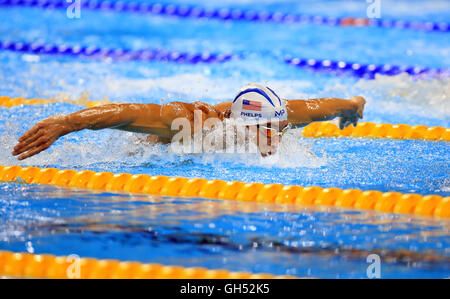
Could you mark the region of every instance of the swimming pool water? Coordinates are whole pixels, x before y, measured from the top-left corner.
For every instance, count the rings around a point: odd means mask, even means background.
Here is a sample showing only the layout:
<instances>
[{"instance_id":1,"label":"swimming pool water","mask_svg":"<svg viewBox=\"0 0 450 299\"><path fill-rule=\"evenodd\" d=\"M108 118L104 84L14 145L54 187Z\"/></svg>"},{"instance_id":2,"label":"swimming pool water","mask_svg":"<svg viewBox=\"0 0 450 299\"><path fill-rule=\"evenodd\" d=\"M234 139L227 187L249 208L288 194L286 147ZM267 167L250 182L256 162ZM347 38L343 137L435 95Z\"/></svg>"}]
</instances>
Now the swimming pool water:
<instances>
[{"instance_id":1,"label":"swimming pool water","mask_svg":"<svg viewBox=\"0 0 450 299\"><path fill-rule=\"evenodd\" d=\"M162 263L168 265L199 266L232 270L294 275L304 277L365 278L368 265L366 258L371 253L378 253L383 261L382 270L384 278L402 277L447 278L450 270L449 223L422 217L385 214L328 208L315 208L290 205L263 204L179 198L156 197L115 193L100 193L84 190L62 189L46 186L2 184L0 188L1 216L1 249L63 255L75 254L85 257L108 258ZM423 262L432 258L436 257L433 262Z\"/></svg>"},{"instance_id":2,"label":"swimming pool water","mask_svg":"<svg viewBox=\"0 0 450 299\"><path fill-rule=\"evenodd\" d=\"M0 51L0 95L65 99L85 98L115 102L162 103L176 100L191 101L200 100L212 104L231 99L242 84L254 81L267 82L282 98L349 97L362 94L367 100L364 121L450 127L449 78L417 80L406 75L393 77L379 76L374 80L360 80L353 77L311 72L287 65L281 60L285 55L366 63L409 65L446 69L450 68L450 40L447 33L362 27L352 28L295 24L278 24L185 19L83 10L81 19L67 19L65 11L14 7L0 7L0 18L10 20L0 25L0 40L138 49L160 48L178 51L232 53L243 57L223 64L188 65L160 62L111 62L65 56L42 56ZM367 254L385 249L382 277L449 277L449 221L423 217L304 207L221 202L201 199L165 198L62 189L3 182L0 186L0 249L66 255L74 253L83 256L246 271L318 277L365 277ZM18 162L10 153L18 137L39 120L52 115L70 113L83 107L73 102L0 108L0 165L18 165L232 180L292 185L350 188L450 196L450 143L412 140L382 140L339 138L310 139L300 138L301 130L290 131L283 140L279 155L264 160L256 154L225 155L221 154L202 154L178 155L167 146L141 144L142 135L108 130L99 132L83 131L61 138L51 149L25 161ZM221 1L221 6L304 13L315 15L364 17L366 6L365 1L290 1L228 1ZM409 20L447 21L450 15L448 1L384 1L382 5L382 17ZM438 255L440 263L428 264L421 261L428 254ZM397 256L405 250L414 260L406 262ZM209 2L201 2L202 6L217 6ZM169 1L173 3L189 3L185 1Z\"/></svg>"}]
</instances>

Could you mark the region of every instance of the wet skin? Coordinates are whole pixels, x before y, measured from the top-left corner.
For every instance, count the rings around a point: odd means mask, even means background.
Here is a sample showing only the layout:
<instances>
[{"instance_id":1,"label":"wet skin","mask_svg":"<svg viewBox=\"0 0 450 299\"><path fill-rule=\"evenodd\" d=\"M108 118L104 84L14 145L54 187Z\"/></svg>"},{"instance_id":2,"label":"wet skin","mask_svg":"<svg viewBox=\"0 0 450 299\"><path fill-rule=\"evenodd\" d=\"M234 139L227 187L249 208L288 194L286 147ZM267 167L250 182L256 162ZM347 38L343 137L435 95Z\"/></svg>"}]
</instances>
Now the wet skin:
<instances>
[{"instance_id":1,"label":"wet skin","mask_svg":"<svg viewBox=\"0 0 450 299\"><path fill-rule=\"evenodd\" d=\"M194 133L193 128L203 125L206 119L215 118L222 120L230 116L231 101L218 104L214 106L200 102L189 103L179 102L174 102L163 105L153 104L112 104L89 108L67 115L50 117L39 122L18 139L18 143L14 148L12 155L17 156L21 160L31 157L49 148L58 138L67 134L85 129L97 130L109 128L133 132L149 134L149 141L168 143L178 131L171 129L172 122L178 118L185 118L191 123L192 133ZM288 112L288 120L279 124L278 128L282 129L289 123L293 128L305 126L312 122L329 120L339 117L339 125L341 129L352 124L356 125L359 119L363 117L364 106L366 102L363 97L357 96L350 99L327 98L304 100L285 100ZM267 147L258 139L258 146L263 156L274 153L281 137L277 135L273 137L267 137ZM194 111L199 111L201 118L201 124L194 125ZM273 124L265 124L270 127Z\"/></svg>"}]
</instances>

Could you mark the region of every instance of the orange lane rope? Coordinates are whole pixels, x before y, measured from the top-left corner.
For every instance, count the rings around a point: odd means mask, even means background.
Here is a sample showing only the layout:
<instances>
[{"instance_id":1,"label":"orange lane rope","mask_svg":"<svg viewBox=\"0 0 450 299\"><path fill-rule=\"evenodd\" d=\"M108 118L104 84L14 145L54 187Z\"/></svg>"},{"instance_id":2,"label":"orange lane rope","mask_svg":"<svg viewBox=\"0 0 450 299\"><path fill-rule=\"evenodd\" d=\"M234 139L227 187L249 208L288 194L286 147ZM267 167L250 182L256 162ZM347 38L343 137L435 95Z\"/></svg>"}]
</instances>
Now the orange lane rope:
<instances>
[{"instance_id":1,"label":"orange lane rope","mask_svg":"<svg viewBox=\"0 0 450 299\"><path fill-rule=\"evenodd\" d=\"M127 173L119 173L67 170L61 170L54 168L47 168L12 166L0 166L0 181L12 181L19 179L31 184L45 184L57 186L85 188L97 190L120 191L167 196L196 197L214 199L289 204L329 206L343 207L392 213L412 214L450 218L450 197L444 197L436 195L403 194L398 192L363 191L356 189L349 189L293 186L286 186L278 184L247 183L236 181L210 180L198 178L169 177L165 176L134 175Z\"/></svg>"},{"instance_id":2,"label":"orange lane rope","mask_svg":"<svg viewBox=\"0 0 450 299\"><path fill-rule=\"evenodd\" d=\"M412 126L404 124L399 124L395 125L391 124L376 124L368 122L358 123L356 127L349 126L341 130L334 124L330 122L316 122L308 125L302 130L303 137L357 137L380 138L405 139L437 140L440 141L450 141L450 129L442 127L429 127L421 125Z\"/></svg>"},{"instance_id":3,"label":"orange lane rope","mask_svg":"<svg viewBox=\"0 0 450 299\"><path fill-rule=\"evenodd\" d=\"M107 101L91 101L87 99L73 100L61 100L39 99L28 99L21 97L14 98L6 96L0 96L0 106L8 108L15 106L22 105L31 105L46 104L62 102L83 105L87 107L92 107L108 103Z\"/></svg>"},{"instance_id":4,"label":"orange lane rope","mask_svg":"<svg viewBox=\"0 0 450 299\"><path fill-rule=\"evenodd\" d=\"M169 266L158 264L147 264L136 262L123 262L115 260L100 260L92 258L80 258L76 256L58 257L53 255L45 254L40 255L25 253L16 253L8 251L0 251L0 277L25 278L39 278L62 279L74 278L87 279L263 279L286 278L297 278L292 276L277 276L263 273L257 274L245 272L235 272L219 269L209 269L197 267L188 268L177 266Z\"/></svg>"}]
</instances>

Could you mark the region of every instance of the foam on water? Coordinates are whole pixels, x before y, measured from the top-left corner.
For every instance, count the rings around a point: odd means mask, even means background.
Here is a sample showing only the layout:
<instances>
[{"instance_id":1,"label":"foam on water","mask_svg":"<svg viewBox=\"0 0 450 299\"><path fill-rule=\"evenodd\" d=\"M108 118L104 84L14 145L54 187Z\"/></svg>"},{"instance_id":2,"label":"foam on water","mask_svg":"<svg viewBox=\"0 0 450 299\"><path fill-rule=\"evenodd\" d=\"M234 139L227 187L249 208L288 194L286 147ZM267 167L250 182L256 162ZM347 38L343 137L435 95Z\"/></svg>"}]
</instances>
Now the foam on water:
<instances>
[{"instance_id":1,"label":"foam on water","mask_svg":"<svg viewBox=\"0 0 450 299\"><path fill-rule=\"evenodd\" d=\"M105 87L119 95L126 96L131 92L136 93L148 94L161 89L171 95L187 96L191 100L200 100L204 99L209 100L224 101L231 100L243 84L243 82L240 76L225 77L211 77L210 74L194 73L187 73L164 77L140 79L124 78L111 78L105 82ZM305 80L272 80L263 82L278 90L282 90L284 95L294 98L302 95L301 90L312 87L312 82Z\"/></svg>"},{"instance_id":2,"label":"foam on water","mask_svg":"<svg viewBox=\"0 0 450 299\"><path fill-rule=\"evenodd\" d=\"M304 140L301 137L301 130L292 130L288 132L283 136L275 154L266 157L262 157L257 147L256 133L252 134L247 130L232 119L227 119L224 125L217 126L210 130L204 130L202 139L200 143L202 146L201 163L206 164L212 164L217 167L223 164L233 164L248 167L256 166L257 167L269 168L274 167L282 169L300 167L316 168L327 164L325 156L320 157L313 153L312 147ZM181 144L169 147L175 152L181 152ZM194 137L193 143L196 142ZM193 145L192 149L196 149Z\"/></svg>"},{"instance_id":3,"label":"foam on water","mask_svg":"<svg viewBox=\"0 0 450 299\"><path fill-rule=\"evenodd\" d=\"M387 110L393 109L399 112L405 110L406 105L411 112L419 113L426 117L431 115L434 117L446 120L450 119L450 78L423 80L417 80L406 74L393 77L383 76L377 76L375 80L371 81L361 80L354 87L359 89L370 95L379 99L377 105L380 105Z\"/></svg>"},{"instance_id":4,"label":"foam on water","mask_svg":"<svg viewBox=\"0 0 450 299\"><path fill-rule=\"evenodd\" d=\"M222 149L204 146L203 153L184 153L176 145L151 144L146 141L146 135L141 134L112 131L105 132L101 138L84 138L80 136L73 138L66 138L54 145L49 149L35 156L20 162L23 166L38 166L45 167L49 165L58 165L62 167L80 169L98 164L114 163L132 166L148 162L155 164L173 163L180 164L188 162L206 166L211 165L218 167L223 164L231 164L249 167L253 166L286 168L305 167L315 168L326 164L326 158L316 156L307 142L300 140L301 131L297 130L284 135L277 154L263 159L255 147L250 153L245 148L254 147L253 142L245 141L235 148L234 144L228 149L232 152L227 154L227 148ZM17 129L0 134L0 165L16 165L20 163L11 154L13 147L17 142ZM15 127L11 123L6 127ZM86 134L93 134L92 130Z\"/></svg>"},{"instance_id":5,"label":"foam on water","mask_svg":"<svg viewBox=\"0 0 450 299\"><path fill-rule=\"evenodd\" d=\"M385 76L377 75L374 80L360 80L351 86L339 84L326 86L321 93L322 95L331 94L341 97L347 98L357 95L361 95L365 97L367 101L365 112L365 120L378 123L405 123L413 125L443 126L446 127L450 126L450 78L432 79L416 79L406 74L402 74L397 76Z\"/></svg>"}]
</instances>

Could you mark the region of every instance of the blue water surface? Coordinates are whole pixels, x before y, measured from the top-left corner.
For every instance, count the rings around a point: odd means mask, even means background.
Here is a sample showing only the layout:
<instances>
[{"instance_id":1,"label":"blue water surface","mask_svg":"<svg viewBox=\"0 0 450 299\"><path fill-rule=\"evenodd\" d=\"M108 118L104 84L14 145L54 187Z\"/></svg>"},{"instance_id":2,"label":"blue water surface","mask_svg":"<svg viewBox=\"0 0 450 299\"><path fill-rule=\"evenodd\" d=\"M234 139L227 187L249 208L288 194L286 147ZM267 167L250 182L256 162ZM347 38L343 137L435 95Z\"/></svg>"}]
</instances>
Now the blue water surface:
<instances>
[{"instance_id":1,"label":"blue water surface","mask_svg":"<svg viewBox=\"0 0 450 299\"><path fill-rule=\"evenodd\" d=\"M450 270L450 253L449 222L425 217L395 215L380 213L289 205L263 204L179 198L156 197L115 193L97 193L90 191L15 184L0 184L1 222L0 249L66 255L76 254L85 257L105 258L186 266L200 266L213 269L221 268L236 271L245 271L304 277L341 278L367 278L367 257L371 254L378 254L382 260L382 278L447 278Z\"/></svg>"}]
</instances>

